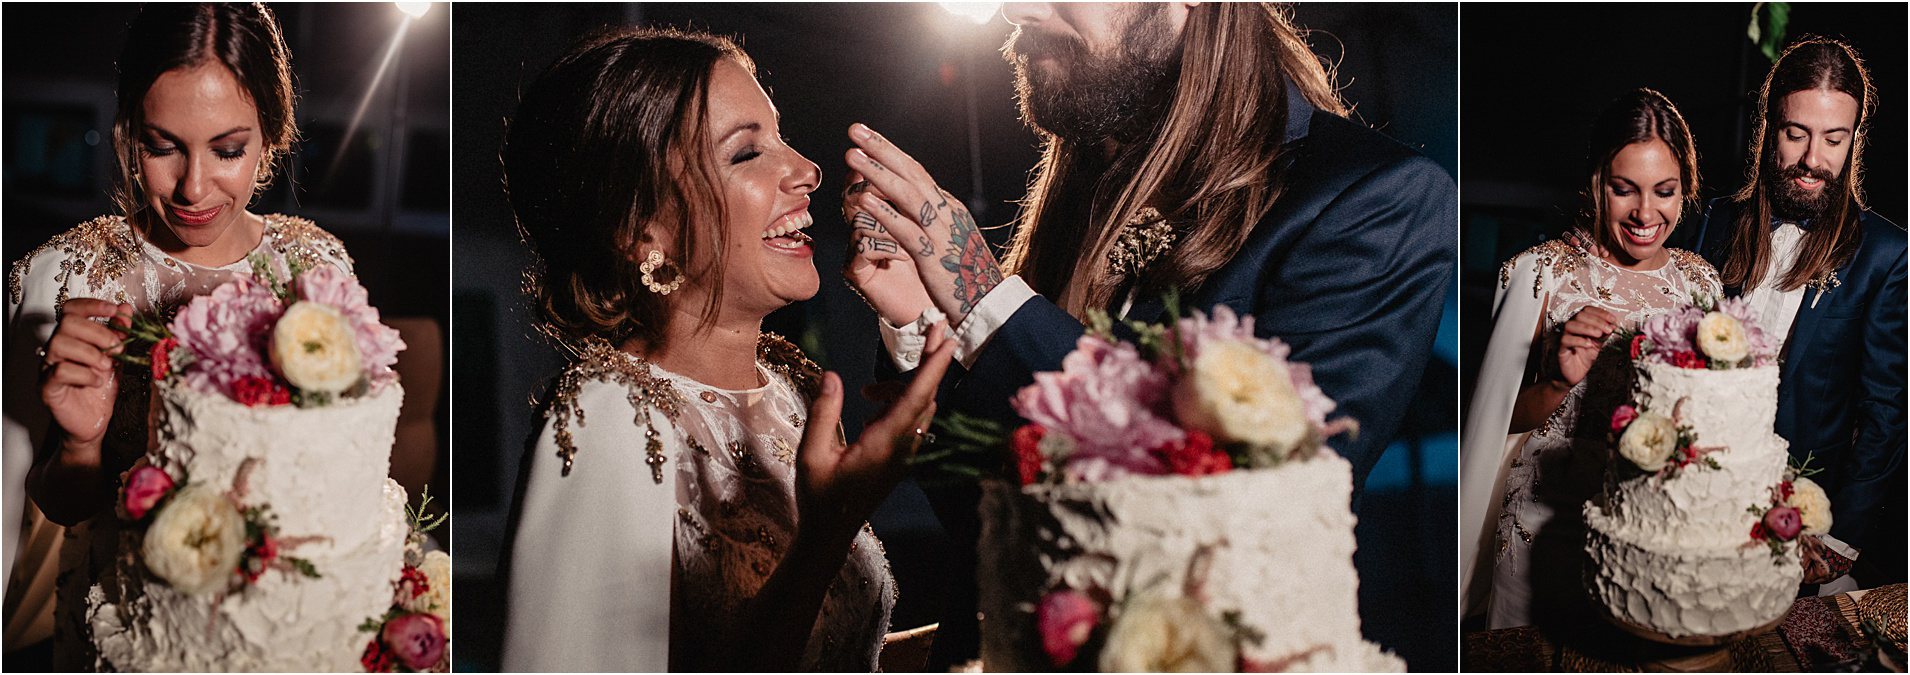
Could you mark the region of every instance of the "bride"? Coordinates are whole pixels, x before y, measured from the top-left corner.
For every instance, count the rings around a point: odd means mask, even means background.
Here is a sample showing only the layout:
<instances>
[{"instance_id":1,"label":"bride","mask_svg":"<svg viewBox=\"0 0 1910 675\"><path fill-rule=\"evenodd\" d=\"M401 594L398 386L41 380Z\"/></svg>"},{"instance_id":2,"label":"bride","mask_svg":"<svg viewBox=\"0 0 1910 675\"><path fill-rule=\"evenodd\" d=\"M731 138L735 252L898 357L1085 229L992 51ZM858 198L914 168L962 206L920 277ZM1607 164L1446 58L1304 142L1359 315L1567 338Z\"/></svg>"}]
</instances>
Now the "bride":
<instances>
[{"instance_id":1,"label":"bride","mask_svg":"<svg viewBox=\"0 0 1910 675\"><path fill-rule=\"evenodd\" d=\"M1601 113L1592 130L1581 224L1563 239L1544 242L1506 262L1500 272L1492 332L1466 422L1462 451L1463 614L1486 611L1489 628L1529 625L1581 607L1580 568L1584 538L1580 507L1598 488L1605 470L1609 416L1629 393L1630 371L1625 353L1601 351L1603 340L1616 329L1639 326L1650 316L1690 302L1693 292L1717 295L1720 285L1715 270L1693 253L1664 247L1666 239L1695 204L1699 190L1694 143L1681 114L1662 94L1638 88L1616 99Z\"/></svg>"},{"instance_id":2,"label":"bride","mask_svg":"<svg viewBox=\"0 0 1910 675\"><path fill-rule=\"evenodd\" d=\"M752 61L725 38L673 31L629 30L585 41L557 61L524 92L502 151L509 195L521 230L541 259L533 296L549 332L576 357L546 397L544 421L520 483L507 576L511 585L503 666L509 671L874 670L896 593L884 553L865 520L899 480L933 410L933 393L954 346L940 338L908 392L850 447L840 441L841 380L809 363L791 343L760 330L767 313L816 294L819 282L804 229L820 170L780 138L777 111L754 78Z\"/></svg>"},{"instance_id":3,"label":"bride","mask_svg":"<svg viewBox=\"0 0 1910 675\"><path fill-rule=\"evenodd\" d=\"M143 312L173 308L252 268L248 258L259 255L281 270L288 259L351 271L352 262L337 239L305 219L249 212L253 198L268 183L296 137L290 59L273 12L261 4L148 4L133 23L118 61L118 97L111 141L117 169L114 197L123 215L103 216L59 234L11 266L6 325L9 357L39 347L37 357L7 359L6 454L35 453L25 490L46 521L70 527L61 545L55 528L34 517L18 554L19 578L33 588L56 576L35 566L60 565L55 668L92 668L85 630L86 590L111 570L119 540L111 504L120 474L147 450L148 369L113 363L120 336L100 322ZM9 589L9 598L47 598L46 591ZM10 614L37 610L24 604L9 607ZM226 36L218 42L192 38L207 35Z\"/></svg>"}]
</instances>

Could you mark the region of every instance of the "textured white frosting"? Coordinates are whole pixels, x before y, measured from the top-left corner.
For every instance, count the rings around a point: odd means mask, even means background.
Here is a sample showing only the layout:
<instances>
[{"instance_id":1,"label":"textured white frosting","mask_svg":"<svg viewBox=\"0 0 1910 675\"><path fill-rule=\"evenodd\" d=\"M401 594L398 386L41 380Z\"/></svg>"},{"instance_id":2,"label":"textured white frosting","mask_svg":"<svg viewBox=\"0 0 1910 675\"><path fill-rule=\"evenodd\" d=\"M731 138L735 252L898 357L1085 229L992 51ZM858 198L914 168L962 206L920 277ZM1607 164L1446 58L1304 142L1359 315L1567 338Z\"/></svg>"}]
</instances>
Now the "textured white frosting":
<instances>
[{"instance_id":1,"label":"textured white frosting","mask_svg":"<svg viewBox=\"0 0 1910 675\"><path fill-rule=\"evenodd\" d=\"M1240 471L1205 477L1163 476L1057 486L1039 485L1020 487L993 481L984 486L979 566L982 631L981 660L990 671L1052 671L1041 646L1033 611L1043 594L1056 589L1103 589L1118 603L1131 594L1148 591L1180 594L1197 550L1210 546L1213 558L1201 593L1213 615L1238 610L1243 623L1266 634L1262 643L1242 645L1245 657L1270 662L1306 653L1286 669L1302 671L1399 672L1405 664L1361 637L1357 598L1358 578L1352 563L1355 518L1350 512L1351 466L1337 455L1266 470Z\"/></svg>"},{"instance_id":2,"label":"textured white frosting","mask_svg":"<svg viewBox=\"0 0 1910 675\"><path fill-rule=\"evenodd\" d=\"M1724 635L1760 626L1781 617L1790 605L1802 576L1795 548L1774 559L1768 547L1749 538L1757 517L1747 507L1770 504L1770 488L1782 480L1788 456L1786 442L1772 432L1778 380L1777 367L1717 371L1685 369L1654 362L1639 366L1632 401L1654 413L1670 415L1679 404L1680 422L1692 427L1698 447L1724 447L1710 454L1720 468L1693 464L1668 481L1638 471L1622 459L1615 459L1602 496L1585 505L1590 565L1586 581L1592 597L1617 617L1672 637Z\"/></svg>"},{"instance_id":3,"label":"textured white frosting","mask_svg":"<svg viewBox=\"0 0 1910 675\"><path fill-rule=\"evenodd\" d=\"M227 490L245 458L260 458L249 477L246 504L269 504L284 537L325 536L283 553L308 559L322 576L310 579L270 569L245 591L213 602L214 596L191 597L150 576L136 555L139 532L124 533L118 568L90 590L88 616L104 667L125 671L362 671L359 659L372 635L357 629L366 619L381 616L390 607L394 583L401 573L406 536L405 491L386 476L403 389L393 384L366 398L321 408L251 407L183 387L166 387L161 395L153 462L178 476L182 468L191 483Z\"/></svg>"}]
</instances>

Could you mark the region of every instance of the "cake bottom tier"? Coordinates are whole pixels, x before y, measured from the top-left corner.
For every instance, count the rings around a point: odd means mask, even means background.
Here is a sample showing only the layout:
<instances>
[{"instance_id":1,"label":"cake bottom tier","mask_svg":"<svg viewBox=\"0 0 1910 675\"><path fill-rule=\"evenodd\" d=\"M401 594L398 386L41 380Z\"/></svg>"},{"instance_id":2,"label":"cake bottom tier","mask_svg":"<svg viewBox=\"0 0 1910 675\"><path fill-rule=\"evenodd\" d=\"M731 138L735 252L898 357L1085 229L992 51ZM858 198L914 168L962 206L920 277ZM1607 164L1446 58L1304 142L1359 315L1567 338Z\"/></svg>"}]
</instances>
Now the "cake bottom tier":
<instances>
[{"instance_id":1,"label":"cake bottom tier","mask_svg":"<svg viewBox=\"0 0 1910 675\"><path fill-rule=\"evenodd\" d=\"M1268 469L1199 477L1165 476L1076 485L1019 487L996 481L983 486L979 559L982 663L990 670L1041 671L1054 669L1042 647L1034 610L1046 593L1064 589L1105 597L1116 605L1145 594L1188 595L1191 591L1214 617L1232 613L1262 638L1240 644L1242 657L1261 663L1276 663L1291 671L1403 671L1403 662L1362 638L1358 608L1358 577L1352 565L1355 519L1349 511L1350 466L1336 456Z\"/></svg>"},{"instance_id":2,"label":"cake bottom tier","mask_svg":"<svg viewBox=\"0 0 1910 675\"><path fill-rule=\"evenodd\" d=\"M149 576L141 564L131 556L121 559L119 583L103 582L90 589L88 618L103 670L151 672L225 672L266 671L339 672L363 671L360 658L373 634L358 629L368 618L381 618L392 604L393 584L401 574L408 527L403 513L407 498L403 488L387 478L377 532L356 547L311 559L321 578L293 577L278 571L268 571L243 592L221 598L188 596ZM116 599L108 588L109 584L124 589Z\"/></svg>"},{"instance_id":3,"label":"cake bottom tier","mask_svg":"<svg viewBox=\"0 0 1910 675\"><path fill-rule=\"evenodd\" d=\"M1585 572L1587 590L1592 599L1612 616L1673 638L1727 635L1765 625L1782 617L1792 603L1803 575L1794 545L1782 556L1774 557L1766 545L1682 548L1674 545L1646 544L1613 530L1608 516L1595 505L1586 505L1587 551L1591 561ZM1749 544L1749 526L1745 526L1745 541Z\"/></svg>"}]
</instances>

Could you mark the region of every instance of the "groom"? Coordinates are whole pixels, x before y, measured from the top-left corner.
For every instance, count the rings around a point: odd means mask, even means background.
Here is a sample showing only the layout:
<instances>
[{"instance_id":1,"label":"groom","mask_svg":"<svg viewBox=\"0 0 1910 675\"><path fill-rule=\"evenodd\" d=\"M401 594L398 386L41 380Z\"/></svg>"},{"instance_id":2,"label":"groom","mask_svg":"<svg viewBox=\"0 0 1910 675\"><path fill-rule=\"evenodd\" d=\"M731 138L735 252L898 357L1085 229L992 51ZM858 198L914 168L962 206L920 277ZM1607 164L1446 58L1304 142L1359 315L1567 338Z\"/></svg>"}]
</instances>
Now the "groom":
<instances>
[{"instance_id":1,"label":"groom","mask_svg":"<svg viewBox=\"0 0 1910 675\"><path fill-rule=\"evenodd\" d=\"M1007 3L1003 13L1019 28L1003 52L1015 66L1022 116L1046 142L1004 263L998 264L965 208L940 190L910 157L864 126L851 130L850 168L868 180L849 189L877 193L900 208L850 198L844 203L906 216L905 227L859 229L848 275L876 305L918 281L933 306L911 325L884 328L897 365L907 368L928 324L946 316L964 371L945 380L942 406L1012 420L1007 401L1038 372L1056 370L1075 346L1089 308L1150 322L1166 320L1162 292L1179 288L1185 305L1208 312L1220 304L1255 317L1256 333L1291 344L1293 360L1311 364L1314 380L1361 428L1358 438L1334 437L1329 444L1353 464L1355 496L1397 429L1417 389L1452 281L1456 223L1454 183L1433 161L1347 118L1331 77L1283 13L1262 3L1176 3ZM959 556L937 649L939 662L975 654L973 564L977 492L931 495ZM914 265L913 277L899 281L873 271L883 258L899 258Z\"/></svg>"},{"instance_id":2,"label":"groom","mask_svg":"<svg viewBox=\"0 0 1910 675\"><path fill-rule=\"evenodd\" d=\"M1811 478L1828 492L1834 522L1828 535L1804 540L1806 584L1822 584L1820 595L1856 589L1849 571L1875 545L1881 576L1865 586L1902 580L1905 428L1905 230L1866 208L1861 183L1866 132L1877 97L1867 70L1852 47L1833 39L1809 38L1789 48L1772 67L1760 91L1746 186L1733 197L1712 202L1699 235L1698 251L1720 269L1727 290L1747 298L1759 314L1765 332L1785 339L1775 431L1789 442L1793 459L1824 470Z\"/></svg>"}]
</instances>

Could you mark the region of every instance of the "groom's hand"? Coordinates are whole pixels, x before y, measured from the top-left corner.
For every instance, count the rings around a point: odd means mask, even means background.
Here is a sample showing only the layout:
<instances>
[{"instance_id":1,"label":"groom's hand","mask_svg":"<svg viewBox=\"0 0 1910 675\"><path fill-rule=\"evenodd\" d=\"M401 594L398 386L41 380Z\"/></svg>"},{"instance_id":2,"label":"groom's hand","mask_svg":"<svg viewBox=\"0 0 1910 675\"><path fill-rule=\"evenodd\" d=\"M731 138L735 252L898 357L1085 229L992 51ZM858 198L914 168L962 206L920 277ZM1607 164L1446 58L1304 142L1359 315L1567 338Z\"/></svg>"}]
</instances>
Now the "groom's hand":
<instances>
[{"instance_id":1,"label":"groom's hand","mask_svg":"<svg viewBox=\"0 0 1910 675\"><path fill-rule=\"evenodd\" d=\"M957 326L1002 279L999 266L988 244L965 205L940 188L919 163L863 124L851 125L850 136L857 146L847 152L848 167L863 176L880 195L866 193L856 196L852 204L874 216L876 221L914 262L915 268L932 301L946 314L951 326Z\"/></svg>"},{"instance_id":2,"label":"groom's hand","mask_svg":"<svg viewBox=\"0 0 1910 675\"><path fill-rule=\"evenodd\" d=\"M850 225L850 249L845 257L844 276L870 307L892 326L904 326L917 320L923 312L934 304L917 271L914 258L906 253L888 230L863 206L859 196L866 194L886 200L885 196L852 170L843 197L843 220Z\"/></svg>"}]
</instances>

